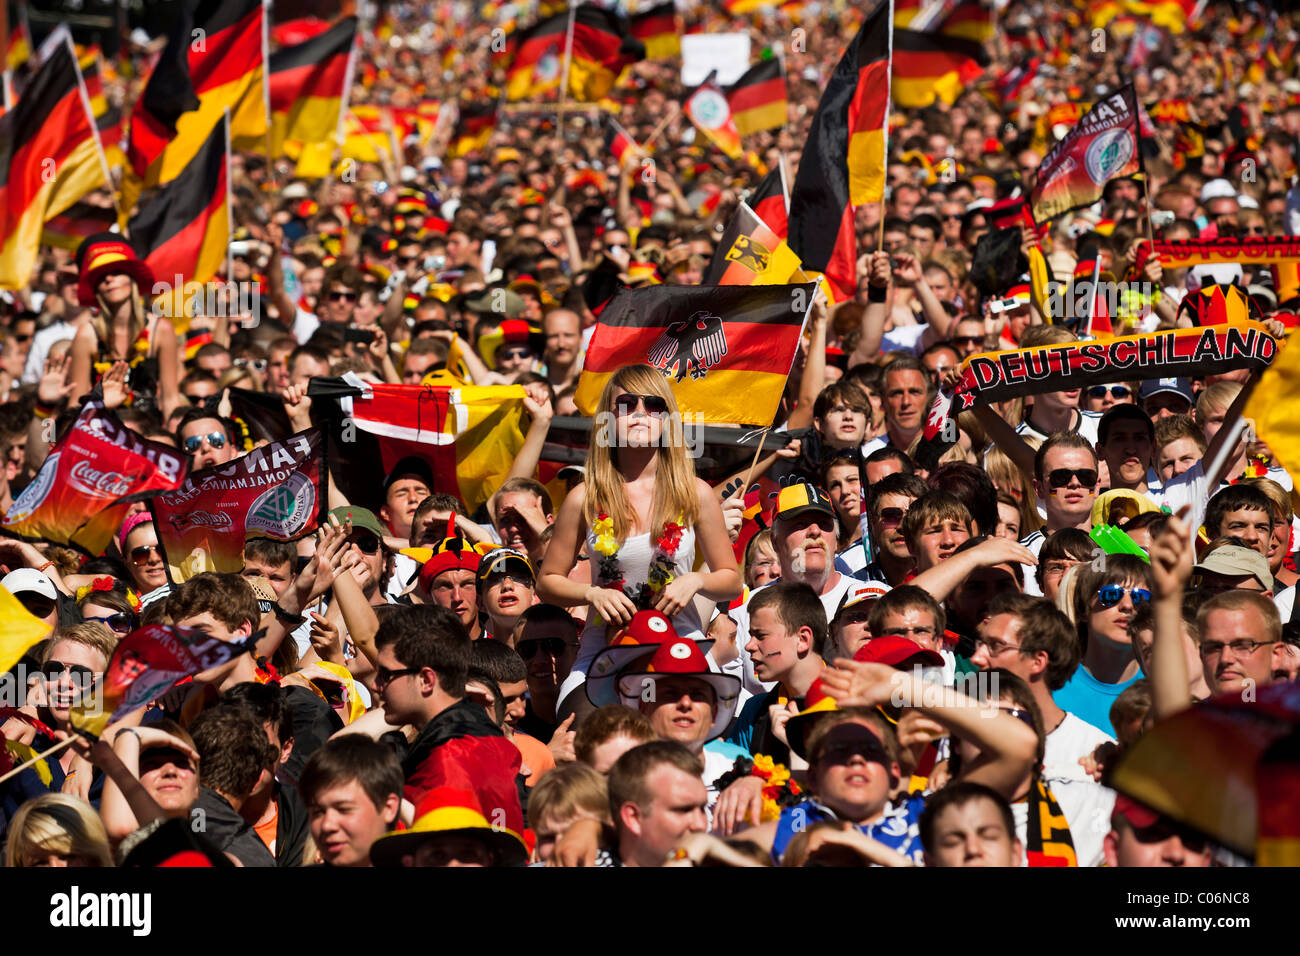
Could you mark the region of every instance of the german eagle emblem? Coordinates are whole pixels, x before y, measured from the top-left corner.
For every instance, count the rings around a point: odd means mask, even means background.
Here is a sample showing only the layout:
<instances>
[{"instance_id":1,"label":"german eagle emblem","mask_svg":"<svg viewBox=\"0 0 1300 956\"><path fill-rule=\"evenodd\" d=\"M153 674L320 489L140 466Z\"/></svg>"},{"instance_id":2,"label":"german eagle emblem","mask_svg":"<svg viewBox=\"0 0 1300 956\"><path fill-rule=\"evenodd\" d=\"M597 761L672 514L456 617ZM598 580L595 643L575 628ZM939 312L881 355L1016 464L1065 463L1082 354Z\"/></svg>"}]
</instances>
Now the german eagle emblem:
<instances>
[{"instance_id":1,"label":"german eagle emblem","mask_svg":"<svg viewBox=\"0 0 1300 956\"><path fill-rule=\"evenodd\" d=\"M725 260L737 263L754 273L760 273L767 267L772 253L763 245L751 237L742 235L737 237L725 255Z\"/></svg>"},{"instance_id":2,"label":"german eagle emblem","mask_svg":"<svg viewBox=\"0 0 1300 956\"><path fill-rule=\"evenodd\" d=\"M649 363L670 378L676 370L675 382L681 382L688 373L693 380L702 379L712 367L718 364L727 352L727 343L721 317L699 310L689 320L672 322L647 352Z\"/></svg>"}]
</instances>

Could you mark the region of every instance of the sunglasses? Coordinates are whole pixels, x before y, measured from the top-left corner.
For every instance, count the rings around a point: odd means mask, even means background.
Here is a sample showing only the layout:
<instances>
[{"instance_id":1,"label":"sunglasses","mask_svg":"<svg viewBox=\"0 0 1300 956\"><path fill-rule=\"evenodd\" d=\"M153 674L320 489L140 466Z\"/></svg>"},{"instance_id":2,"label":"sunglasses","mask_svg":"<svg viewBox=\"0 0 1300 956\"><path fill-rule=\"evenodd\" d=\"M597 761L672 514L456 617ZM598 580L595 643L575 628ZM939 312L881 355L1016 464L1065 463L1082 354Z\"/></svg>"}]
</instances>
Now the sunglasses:
<instances>
[{"instance_id":1,"label":"sunglasses","mask_svg":"<svg viewBox=\"0 0 1300 956\"><path fill-rule=\"evenodd\" d=\"M846 765L856 756L861 756L868 762L876 762L888 768L890 761L883 744L872 735L871 740L864 736L858 739L838 741L828 744L823 750L819 762L828 765Z\"/></svg>"},{"instance_id":2,"label":"sunglasses","mask_svg":"<svg viewBox=\"0 0 1300 956\"><path fill-rule=\"evenodd\" d=\"M129 558L134 565L138 566L142 566L148 563L153 555L161 556L160 546L156 545L144 545L133 548L129 554Z\"/></svg>"},{"instance_id":3,"label":"sunglasses","mask_svg":"<svg viewBox=\"0 0 1300 956\"><path fill-rule=\"evenodd\" d=\"M497 350L497 357L498 361L505 360L515 360L529 358L533 356L532 350L526 347L504 347Z\"/></svg>"},{"instance_id":4,"label":"sunglasses","mask_svg":"<svg viewBox=\"0 0 1300 956\"><path fill-rule=\"evenodd\" d=\"M205 404L210 396L198 395L196 394L182 393L184 398L193 405L200 406Z\"/></svg>"},{"instance_id":5,"label":"sunglasses","mask_svg":"<svg viewBox=\"0 0 1300 956\"><path fill-rule=\"evenodd\" d=\"M1117 584L1112 584L1101 587L1097 592L1098 602L1103 609L1108 609L1120 603L1125 593L1129 594L1134 605L1149 602L1151 598L1151 593L1148 589L1142 588L1127 589Z\"/></svg>"},{"instance_id":6,"label":"sunglasses","mask_svg":"<svg viewBox=\"0 0 1300 956\"><path fill-rule=\"evenodd\" d=\"M328 293L328 299L333 302L344 301L355 302L358 298L358 294L350 291L341 291L333 290Z\"/></svg>"},{"instance_id":7,"label":"sunglasses","mask_svg":"<svg viewBox=\"0 0 1300 956\"><path fill-rule=\"evenodd\" d=\"M668 411L668 405L666 399L652 395L640 395L629 393L623 393L614 399L613 405L615 413L621 417L631 415L640 405L648 415L665 415Z\"/></svg>"},{"instance_id":8,"label":"sunglasses","mask_svg":"<svg viewBox=\"0 0 1300 956\"><path fill-rule=\"evenodd\" d=\"M348 539L348 543L354 545L364 554L369 555L373 555L378 552L380 545L379 539L371 533L357 536Z\"/></svg>"},{"instance_id":9,"label":"sunglasses","mask_svg":"<svg viewBox=\"0 0 1300 956\"><path fill-rule=\"evenodd\" d=\"M550 656L557 659L562 656L569 643L560 638L551 637L522 640L516 646L516 651L525 662L531 660L538 652L543 650Z\"/></svg>"},{"instance_id":10,"label":"sunglasses","mask_svg":"<svg viewBox=\"0 0 1300 956\"><path fill-rule=\"evenodd\" d=\"M41 672L48 680L57 681L66 672L74 682L84 684L94 680L95 674L91 668L78 664L67 665L60 661L51 660L42 665Z\"/></svg>"},{"instance_id":11,"label":"sunglasses","mask_svg":"<svg viewBox=\"0 0 1300 956\"><path fill-rule=\"evenodd\" d=\"M225 434L214 432L205 436L201 435L190 436L184 439L183 448L186 453L192 455L197 453L206 441L211 450L221 450L225 445L227 440Z\"/></svg>"},{"instance_id":12,"label":"sunglasses","mask_svg":"<svg viewBox=\"0 0 1300 956\"><path fill-rule=\"evenodd\" d=\"M977 345L982 344L985 339L981 336L956 336L950 339L950 343L957 345L966 345L964 344Z\"/></svg>"},{"instance_id":13,"label":"sunglasses","mask_svg":"<svg viewBox=\"0 0 1300 956\"><path fill-rule=\"evenodd\" d=\"M260 372L265 370L268 363L266 359L258 359L240 358L234 360L233 364L237 367L250 367Z\"/></svg>"},{"instance_id":14,"label":"sunglasses","mask_svg":"<svg viewBox=\"0 0 1300 956\"><path fill-rule=\"evenodd\" d=\"M907 509L893 507L881 509L878 516L878 521L882 528L895 528L899 526L907 513Z\"/></svg>"},{"instance_id":15,"label":"sunglasses","mask_svg":"<svg viewBox=\"0 0 1300 956\"><path fill-rule=\"evenodd\" d=\"M32 615L39 618L44 618L54 611L57 602L47 597L33 592L19 592L16 596L19 603Z\"/></svg>"},{"instance_id":16,"label":"sunglasses","mask_svg":"<svg viewBox=\"0 0 1300 956\"><path fill-rule=\"evenodd\" d=\"M84 621L103 623L115 632L125 634L134 629L135 623L134 615L126 612L119 612L103 617L84 617Z\"/></svg>"},{"instance_id":17,"label":"sunglasses","mask_svg":"<svg viewBox=\"0 0 1300 956\"><path fill-rule=\"evenodd\" d=\"M184 752L174 747L148 747L140 753L138 762L139 773L143 774L160 769L169 763L179 770L193 770L192 758Z\"/></svg>"},{"instance_id":18,"label":"sunglasses","mask_svg":"<svg viewBox=\"0 0 1300 956\"><path fill-rule=\"evenodd\" d=\"M1098 399L1104 398L1108 392L1116 399L1125 399L1131 395L1131 390L1128 386L1122 385L1098 385L1088 388L1088 394L1091 398Z\"/></svg>"},{"instance_id":19,"label":"sunglasses","mask_svg":"<svg viewBox=\"0 0 1300 956\"><path fill-rule=\"evenodd\" d=\"M1052 470L1047 476L1049 487L1058 489L1067 487L1073 478L1077 478L1081 485L1087 488L1094 487L1098 480L1098 471L1094 469L1071 469L1061 468Z\"/></svg>"},{"instance_id":20,"label":"sunglasses","mask_svg":"<svg viewBox=\"0 0 1300 956\"><path fill-rule=\"evenodd\" d=\"M31 341L34 336L31 334L18 334L13 337L16 343L20 344L25 344Z\"/></svg>"}]
</instances>

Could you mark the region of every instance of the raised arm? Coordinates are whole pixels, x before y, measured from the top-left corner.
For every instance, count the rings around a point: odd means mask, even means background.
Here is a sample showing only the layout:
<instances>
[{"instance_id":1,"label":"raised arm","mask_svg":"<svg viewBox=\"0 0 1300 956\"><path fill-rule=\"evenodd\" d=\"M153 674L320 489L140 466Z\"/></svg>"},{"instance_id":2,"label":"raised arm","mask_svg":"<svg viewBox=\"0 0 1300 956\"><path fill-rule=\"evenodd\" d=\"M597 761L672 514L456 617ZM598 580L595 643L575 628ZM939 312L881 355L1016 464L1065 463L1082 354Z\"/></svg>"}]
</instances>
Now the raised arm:
<instances>
[{"instance_id":1,"label":"raised arm","mask_svg":"<svg viewBox=\"0 0 1300 956\"><path fill-rule=\"evenodd\" d=\"M1152 541L1149 555L1155 594L1153 605L1154 619L1154 637L1150 672L1147 676L1151 686L1154 712L1157 722L1191 706L1190 681L1183 647L1181 610L1184 592L1191 575L1194 559L1191 531L1185 520L1191 506L1184 505L1177 515L1171 516L1161 533Z\"/></svg>"},{"instance_id":2,"label":"raised arm","mask_svg":"<svg viewBox=\"0 0 1300 956\"><path fill-rule=\"evenodd\" d=\"M848 360L849 367L873 360L879 353L888 314L888 289L890 281L890 264L888 254L879 250L871 254L867 263L869 279L869 290L868 301L860 321L859 337L856 345Z\"/></svg>"}]
</instances>

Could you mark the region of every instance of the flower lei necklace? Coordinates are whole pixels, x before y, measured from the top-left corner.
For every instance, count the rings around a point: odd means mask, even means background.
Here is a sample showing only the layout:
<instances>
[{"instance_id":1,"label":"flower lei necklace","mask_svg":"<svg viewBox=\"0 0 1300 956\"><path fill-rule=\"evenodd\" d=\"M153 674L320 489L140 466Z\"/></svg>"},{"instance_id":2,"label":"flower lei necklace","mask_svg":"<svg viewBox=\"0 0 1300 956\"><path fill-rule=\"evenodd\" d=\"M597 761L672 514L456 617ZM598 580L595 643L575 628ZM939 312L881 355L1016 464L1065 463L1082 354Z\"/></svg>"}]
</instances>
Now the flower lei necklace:
<instances>
[{"instance_id":1,"label":"flower lei necklace","mask_svg":"<svg viewBox=\"0 0 1300 956\"><path fill-rule=\"evenodd\" d=\"M593 526L596 537L594 548L600 556L598 563L598 582L600 586L622 591L642 610L653 608L657 595L674 579L675 555L680 545L684 527L678 522L668 521L664 524L651 560L647 581L636 588L628 586L618 559L619 543L614 533L614 521L605 513L599 513Z\"/></svg>"}]
</instances>

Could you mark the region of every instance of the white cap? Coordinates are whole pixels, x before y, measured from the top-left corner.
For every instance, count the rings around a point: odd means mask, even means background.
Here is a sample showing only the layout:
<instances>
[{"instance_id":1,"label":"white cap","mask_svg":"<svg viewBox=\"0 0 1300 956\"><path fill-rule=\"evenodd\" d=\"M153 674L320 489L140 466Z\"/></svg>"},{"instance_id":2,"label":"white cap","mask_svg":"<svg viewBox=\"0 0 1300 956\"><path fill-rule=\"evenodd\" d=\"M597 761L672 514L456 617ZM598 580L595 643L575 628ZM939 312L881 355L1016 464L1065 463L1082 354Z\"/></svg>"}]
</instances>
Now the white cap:
<instances>
[{"instance_id":1,"label":"white cap","mask_svg":"<svg viewBox=\"0 0 1300 956\"><path fill-rule=\"evenodd\" d=\"M1241 265L1236 263L1221 263L1217 264L1202 264L1192 268L1191 274L1197 278L1200 286L1212 283L1227 285L1241 282L1244 275Z\"/></svg>"},{"instance_id":2,"label":"white cap","mask_svg":"<svg viewBox=\"0 0 1300 956\"><path fill-rule=\"evenodd\" d=\"M1280 86L1283 91L1289 93L1300 93L1300 79L1292 78L1287 78L1282 81Z\"/></svg>"},{"instance_id":3,"label":"white cap","mask_svg":"<svg viewBox=\"0 0 1300 956\"><path fill-rule=\"evenodd\" d=\"M401 168L399 175L400 181L407 183L414 182L419 174L414 166L406 165Z\"/></svg>"},{"instance_id":4,"label":"white cap","mask_svg":"<svg viewBox=\"0 0 1300 956\"><path fill-rule=\"evenodd\" d=\"M1218 178L1206 182L1202 189L1200 199L1201 203L1220 198L1237 198L1237 191L1227 179Z\"/></svg>"},{"instance_id":5,"label":"white cap","mask_svg":"<svg viewBox=\"0 0 1300 956\"><path fill-rule=\"evenodd\" d=\"M1250 195L1243 193L1236 196L1239 207L1243 209L1259 209L1258 202Z\"/></svg>"},{"instance_id":6,"label":"white cap","mask_svg":"<svg viewBox=\"0 0 1300 956\"><path fill-rule=\"evenodd\" d=\"M57 591L52 581L43 573L31 568L20 568L9 573L0 581L0 585L15 596L23 592L34 592L46 597L51 600L57 600Z\"/></svg>"},{"instance_id":7,"label":"white cap","mask_svg":"<svg viewBox=\"0 0 1300 956\"><path fill-rule=\"evenodd\" d=\"M309 197L310 193L306 184L301 182L291 182L282 189L280 193L281 197L287 199L305 199Z\"/></svg>"}]
</instances>

